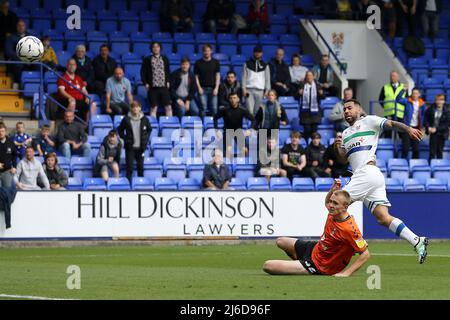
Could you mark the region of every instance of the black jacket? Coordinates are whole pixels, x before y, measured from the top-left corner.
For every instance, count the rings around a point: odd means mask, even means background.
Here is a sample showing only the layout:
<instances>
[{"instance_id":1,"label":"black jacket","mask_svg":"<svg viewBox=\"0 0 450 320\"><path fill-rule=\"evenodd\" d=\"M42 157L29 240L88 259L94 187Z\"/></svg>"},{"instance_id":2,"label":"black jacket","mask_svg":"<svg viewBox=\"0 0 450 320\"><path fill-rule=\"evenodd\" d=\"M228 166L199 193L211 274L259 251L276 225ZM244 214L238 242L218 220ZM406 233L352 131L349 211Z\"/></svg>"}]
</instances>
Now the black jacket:
<instances>
[{"instance_id":1,"label":"black jacket","mask_svg":"<svg viewBox=\"0 0 450 320\"><path fill-rule=\"evenodd\" d=\"M173 16L177 16L184 19L191 17L192 17L193 12L193 8L192 4L190 0L166 0L161 2L161 16L165 19L169 19Z\"/></svg>"},{"instance_id":2,"label":"black jacket","mask_svg":"<svg viewBox=\"0 0 450 320\"><path fill-rule=\"evenodd\" d=\"M76 60L77 64L76 74L82 78L87 84L92 84L95 80L94 68L93 67L92 60L87 56L85 56L85 62L83 66L81 64L77 58L75 54L71 57Z\"/></svg>"},{"instance_id":3,"label":"black jacket","mask_svg":"<svg viewBox=\"0 0 450 320\"><path fill-rule=\"evenodd\" d=\"M276 114L276 117L272 119L269 128L264 128L265 117L268 116L267 112L267 108L268 102L266 102L266 103L260 106L255 116L255 120L253 124L253 128L256 130L261 129L279 129L280 127L280 122L283 121L288 122L287 114L286 113L284 107L283 107L278 103L280 102L275 102L275 105L276 113L280 112L280 114L279 118ZM277 110L279 109L280 111Z\"/></svg>"},{"instance_id":4,"label":"black jacket","mask_svg":"<svg viewBox=\"0 0 450 320\"><path fill-rule=\"evenodd\" d=\"M314 161L318 161L318 167L324 168L325 166L324 159L324 155L326 150L324 145L321 144L317 147L310 143L310 144L306 149L307 166L312 168L312 162Z\"/></svg>"},{"instance_id":5,"label":"black jacket","mask_svg":"<svg viewBox=\"0 0 450 320\"><path fill-rule=\"evenodd\" d=\"M0 143L0 163L4 163L4 168L0 169L0 173L4 172L16 167L17 155L16 147L13 141L8 137L6 137L6 139L5 143Z\"/></svg>"},{"instance_id":6,"label":"black jacket","mask_svg":"<svg viewBox=\"0 0 450 320\"><path fill-rule=\"evenodd\" d=\"M144 58L143 63L141 69L141 80L145 86L147 84L151 87L153 87L152 83L153 81L153 70L151 60L152 55L151 55ZM162 58L164 62L164 67L165 79L164 83L167 85L170 81L170 68L169 61L167 57L163 55L161 55Z\"/></svg>"},{"instance_id":7,"label":"black jacket","mask_svg":"<svg viewBox=\"0 0 450 320\"><path fill-rule=\"evenodd\" d=\"M227 19L231 19L233 15L235 12L235 5L232 1L228 0L224 0L221 4L216 0L209 0L204 18L206 21L209 20Z\"/></svg>"},{"instance_id":8,"label":"black jacket","mask_svg":"<svg viewBox=\"0 0 450 320\"><path fill-rule=\"evenodd\" d=\"M177 90L181 83L181 79L182 73L181 68L180 68L170 74L170 90L171 96L173 101L176 101L178 98L177 93L176 95ZM196 88L196 83L194 74L191 72L189 72L188 81L188 95L187 100L191 101L195 98Z\"/></svg>"},{"instance_id":9,"label":"black jacket","mask_svg":"<svg viewBox=\"0 0 450 320\"><path fill-rule=\"evenodd\" d=\"M118 164L120 164L122 146L123 148L121 139L118 139L118 145L113 148L112 149L108 143L108 137L107 135L104 139L97 155L94 170L94 176L98 176L100 175L102 166L107 164L108 162L109 157L114 157L114 161Z\"/></svg>"},{"instance_id":10,"label":"black jacket","mask_svg":"<svg viewBox=\"0 0 450 320\"><path fill-rule=\"evenodd\" d=\"M235 85L231 86L228 85L227 81L225 81L220 84L218 96L219 106L228 107L229 107L229 100L228 98L231 93L237 93L240 99L241 102L242 100L242 96L243 96L241 84L237 81L236 81Z\"/></svg>"},{"instance_id":11,"label":"black jacket","mask_svg":"<svg viewBox=\"0 0 450 320\"><path fill-rule=\"evenodd\" d=\"M219 169L218 169L216 165L212 164L209 164L204 167L203 178L203 183L206 188L206 181L209 181L213 183L217 188L222 189L224 185L226 182L231 180L232 176L232 175L228 166L224 164L221 165Z\"/></svg>"},{"instance_id":12,"label":"black jacket","mask_svg":"<svg viewBox=\"0 0 450 320\"><path fill-rule=\"evenodd\" d=\"M107 79L113 75L114 71L117 66L117 62L109 56L105 63L102 57L99 55L97 56L96 56L92 62L93 68L94 70L95 80L100 81L106 83Z\"/></svg>"},{"instance_id":13,"label":"black jacket","mask_svg":"<svg viewBox=\"0 0 450 320\"><path fill-rule=\"evenodd\" d=\"M124 141L125 149L133 149L134 140L131 119L130 115L126 115L122 120L117 130L120 136ZM150 122L147 117L142 114L140 126L140 138L141 144L140 148L143 152L147 147L151 132L152 128Z\"/></svg>"},{"instance_id":14,"label":"black jacket","mask_svg":"<svg viewBox=\"0 0 450 320\"><path fill-rule=\"evenodd\" d=\"M272 59L270 62L270 69L271 81L272 87L278 82L288 85L291 83L291 78L290 74L289 65L282 61L280 64L276 59Z\"/></svg>"},{"instance_id":15,"label":"black jacket","mask_svg":"<svg viewBox=\"0 0 450 320\"><path fill-rule=\"evenodd\" d=\"M6 229L10 228L11 226L11 206L14 201L16 194L16 188L14 187L9 188L1 187L0 188L0 211L4 211L5 217L5 223Z\"/></svg>"},{"instance_id":16,"label":"black jacket","mask_svg":"<svg viewBox=\"0 0 450 320\"><path fill-rule=\"evenodd\" d=\"M444 105L441 118L440 118L436 133L443 136L447 139L449 134L450 120L450 110L448 106ZM425 115L424 124L426 131L427 134L429 134L428 128L433 127L434 123L435 114L436 108L437 108L435 104L433 104L425 111Z\"/></svg>"}]
</instances>

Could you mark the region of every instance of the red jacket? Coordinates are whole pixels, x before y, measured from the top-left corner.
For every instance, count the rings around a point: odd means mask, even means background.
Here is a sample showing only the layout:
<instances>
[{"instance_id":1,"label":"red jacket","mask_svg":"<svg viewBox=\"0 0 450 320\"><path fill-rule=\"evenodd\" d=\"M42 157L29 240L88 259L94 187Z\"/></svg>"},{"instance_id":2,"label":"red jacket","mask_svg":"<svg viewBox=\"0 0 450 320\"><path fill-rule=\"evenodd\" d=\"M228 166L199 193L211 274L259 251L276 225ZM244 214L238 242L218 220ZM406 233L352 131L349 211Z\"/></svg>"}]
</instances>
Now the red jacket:
<instances>
[{"instance_id":1,"label":"red jacket","mask_svg":"<svg viewBox=\"0 0 450 320\"><path fill-rule=\"evenodd\" d=\"M268 7L266 3L263 4L260 9L259 12L255 12L255 9L253 1L252 2L249 6L249 11L247 16L247 20L251 23L256 22L254 21L260 20L262 24L267 25L269 24L269 16Z\"/></svg>"}]
</instances>

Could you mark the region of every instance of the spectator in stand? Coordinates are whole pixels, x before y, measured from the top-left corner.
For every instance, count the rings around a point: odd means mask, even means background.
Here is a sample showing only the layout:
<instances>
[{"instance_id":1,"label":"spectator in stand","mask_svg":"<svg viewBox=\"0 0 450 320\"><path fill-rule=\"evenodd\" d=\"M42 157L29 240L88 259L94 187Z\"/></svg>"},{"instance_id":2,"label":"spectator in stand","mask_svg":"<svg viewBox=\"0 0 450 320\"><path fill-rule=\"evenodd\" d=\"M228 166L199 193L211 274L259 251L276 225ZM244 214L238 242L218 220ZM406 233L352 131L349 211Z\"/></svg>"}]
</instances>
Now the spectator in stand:
<instances>
[{"instance_id":1,"label":"spectator in stand","mask_svg":"<svg viewBox=\"0 0 450 320\"><path fill-rule=\"evenodd\" d=\"M264 0L252 0L249 6L249 10L247 16L247 22L250 28L250 31L255 34L262 34L268 31L270 27L269 22L269 14L267 2L266 4Z\"/></svg>"},{"instance_id":2,"label":"spectator in stand","mask_svg":"<svg viewBox=\"0 0 450 320\"><path fill-rule=\"evenodd\" d=\"M15 145L12 139L8 138L6 131L6 127L3 122L0 122L0 187L8 188L13 186L13 178L16 172L16 168L17 154Z\"/></svg>"},{"instance_id":3,"label":"spectator in stand","mask_svg":"<svg viewBox=\"0 0 450 320\"><path fill-rule=\"evenodd\" d=\"M180 119L188 113L192 116L199 116L199 110L197 104L195 100L196 86L196 81L195 76L190 70L190 60L186 57L181 58L181 67L172 73L170 77L170 88L172 103L172 108L175 113Z\"/></svg>"},{"instance_id":4,"label":"spectator in stand","mask_svg":"<svg viewBox=\"0 0 450 320\"><path fill-rule=\"evenodd\" d=\"M16 50L16 46L20 39L26 36L31 35L27 32L26 23L22 20L18 20L16 27L15 32L6 37L4 47L4 55L6 60L11 61L21 61L17 56ZM12 74L14 83L13 84L13 89L19 89L19 85L21 78L22 71L29 71L38 70L38 67L32 65L28 66L25 64L11 64L7 66L8 72Z\"/></svg>"},{"instance_id":5,"label":"spectator in stand","mask_svg":"<svg viewBox=\"0 0 450 320\"><path fill-rule=\"evenodd\" d=\"M67 63L67 70L62 77L63 79L59 78L57 82L59 95L58 98L59 102L69 110L73 112L77 111L80 118L87 122L89 121L89 110L91 107L93 114L96 107L95 102L91 102L91 106L89 107L90 102L86 88L86 83L81 77L76 74L77 66L76 60L72 58Z\"/></svg>"},{"instance_id":6,"label":"spectator in stand","mask_svg":"<svg viewBox=\"0 0 450 320\"><path fill-rule=\"evenodd\" d=\"M347 20L351 20L352 18L352 6L349 0L336 0L336 9L337 17L338 19Z\"/></svg>"},{"instance_id":7,"label":"spectator in stand","mask_svg":"<svg viewBox=\"0 0 450 320\"><path fill-rule=\"evenodd\" d=\"M310 138L312 133L317 131L317 126L321 123L322 115L322 111L320 108L320 100L324 98L323 91L315 80L312 72L308 71L306 74L305 79L300 88L298 92L300 103L300 124L303 125L304 129L303 135L305 139Z\"/></svg>"},{"instance_id":8,"label":"spectator in stand","mask_svg":"<svg viewBox=\"0 0 450 320\"><path fill-rule=\"evenodd\" d=\"M338 156L336 152L336 145L342 145L342 132L337 132L335 136L335 140L333 144L329 145L325 152L323 157L324 159L325 172L329 175L334 178L345 177L350 177L351 175L350 171L348 171L348 163L342 163L338 160Z\"/></svg>"},{"instance_id":9,"label":"spectator in stand","mask_svg":"<svg viewBox=\"0 0 450 320\"><path fill-rule=\"evenodd\" d=\"M321 137L319 133L316 132L312 134L312 139L309 145L306 149L307 166L305 169L305 174L310 177L314 179L318 177L330 177L332 173L327 173L325 170L326 164L324 161L324 155L326 150L325 146L321 142Z\"/></svg>"},{"instance_id":10,"label":"spectator in stand","mask_svg":"<svg viewBox=\"0 0 450 320\"><path fill-rule=\"evenodd\" d=\"M110 51L108 45L104 44L100 47L99 55L94 58L92 62L94 73L95 82L94 83L95 91L93 92L100 96L104 95L107 80L113 76L115 71L117 67L117 63L114 59L109 56Z\"/></svg>"},{"instance_id":11,"label":"spectator in stand","mask_svg":"<svg viewBox=\"0 0 450 320\"><path fill-rule=\"evenodd\" d=\"M383 6L381 11L383 23L384 27L387 28L388 37L391 39L395 38L396 32L396 15L395 0L382 0Z\"/></svg>"},{"instance_id":12,"label":"spectator in stand","mask_svg":"<svg viewBox=\"0 0 450 320\"><path fill-rule=\"evenodd\" d=\"M57 152L56 151L56 139L50 135L50 126L46 124L44 124L41 128L41 132L39 136L35 140L36 144L36 148L38 152L39 156L45 156L51 153Z\"/></svg>"},{"instance_id":13,"label":"spectator in stand","mask_svg":"<svg viewBox=\"0 0 450 320\"><path fill-rule=\"evenodd\" d=\"M218 120L222 117L224 121L223 132L222 134L218 133L217 135L220 140L220 136L222 137L227 158L231 158L232 153L232 142L236 140L241 134L244 136L250 136L252 131L248 130L242 133L242 125L244 118L245 118L253 122L254 118L252 114L250 114L248 110L240 105L240 101L239 97L237 93L231 93L229 96L229 107L221 108L217 114L213 117L214 123L214 127L217 131L218 127ZM239 146L239 150L244 154L248 153L244 143L244 146ZM236 133L235 137L232 133ZM239 139L237 143L239 144Z\"/></svg>"},{"instance_id":14,"label":"spectator in stand","mask_svg":"<svg viewBox=\"0 0 450 320\"><path fill-rule=\"evenodd\" d=\"M320 63L312 68L312 71L314 75L315 80L316 80L326 96L336 96L337 92L337 89L334 83L334 76L333 71L329 63L329 57L327 54L323 54Z\"/></svg>"},{"instance_id":15,"label":"spectator in stand","mask_svg":"<svg viewBox=\"0 0 450 320\"><path fill-rule=\"evenodd\" d=\"M19 159L23 159L25 155L26 148L32 143L32 137L25 132L25 124L21 121L20 121L16 123L16 133L14 136L14 143L16 147L17 153L17 155Z\"/></svg>"},{"instance_id":16,"label":"spectator in stand","mask_svg":"<svg viewBox=\"0 0 450 320\"><path fill-rule=\"evenodd\" d=\"M343 98L343 100L335 104L335 105L328 116L330 121L334 124L334 129L337 131L342 132L347 128L349 127L349 124L345 121L344 116L344 110L343 106L344 102L353 98L353 92L352 88L348 87L348 88L344 89Z\"/></svg>"},{"instance_id":17,"label":"spectator in stand","mask_svg":"<svg viewBox=\"0 0 450 320\"><path fill-rule=\"evenodd\" d=\"M269 132L274 129L279 129L281 125L287 125L288 119L284 108L277 99L277 92L273 89L268 92L268 99L265 103L261 104L255 116L255 120L253 123L253 127L255 130L264 129L268 130Z\"/></svg>"},{"instance_id":18,"label":"spectator in stand","mask_svg":"<svg viewBox=\"0 0 450 320\"><path fill-rule=\"evenodd\" d=\"M443 150L445 143L449 136L450 120L450 111L448 105L445 105L445 96L442 94L438 94L435 99L435 103L428 108L425 113L424 125L426 130L426 133L429 134L430 140L430 151L429 160L436 158L440 159L443 158Z\"/></svg>"},{"instance_id":19,"label":"spectator in stand","mask_svg":"<svg viewBox=\"0 0 450 320\"><path fill-rule=\"evenodd\" d=\"M390 82L385 84L381 89L379 96L380 103L383 107L384 111L384 117L388 119L393 120L402 121L404 117L405 106L400 103L395 103L398 97L405 98L407 93L407 88L404 84L400 82L400 77L397 71L391 71L390 76ZM385 131L385 137L391 137L391 131ZM397 112L395 112L395 108L397 108Z\"/></svg>"},{"instance_id":20,"label":"spectator in stand","mask_svg":"<svg viewBox=\"0 0 450 320\"><path fill-rule=\"evenodd\" d=\"M211 164L206 165L203 172L203 184L205 189L210 190L226 190L230 189L229 186L232 176L232 174L228 166L224 164L223 157L223 152L219 149L215 149L213 157Z\"/></svg>"},{"instance_id":21,"label":"spectator in stand","mask_svg":"<svg viewBox=\"0 0 450 320\"><path fill-rule=\"evenodd\" d=\"M120 67L116 67L113 75L106 82L106 90L105 109L105 113L109 114L113 117L115 115L126 115L130 110L130 105L133 101L132 87L130 82L124 75L124 70Z\"/></svg>"},{"instance_id":22,"label":"spectator in stand","mask_svg":"<svg viewBox=\"0 0 450 320\"><path fill-rule=\"evenodd\" d=\"M35 159L33 146L28 146L26 150L26 155L24 159L20 161L17 167L17 171L14 177L14 181L18 190L50 190L50 186L49 181L44 171L41 163ZM38 179L42 184L44 188L38 187Z\"/></svg>"},{"instance_id":23,"label":"spectator in stand","mask_svg":"<svg viewBox=\"0 0 450 320\"><path fill-rule=\"evenodd\" d=\"M242 72L242 82L243 94L246 98L246 107L253 116L256 113L264 98L268 93L271 88L271 82L270 69L269 65L262 60L263 54L262 46L256 45L253 51L253 57L245 63Z\"/></svg>"},{"instance_id":24,"label":"spectator in stand","mask_svg":"<svg viewBox=\"0 0 450 320\"><path fill-rule=\"evenodd\" d=\"M97 155L94 170L94 176L101 176L106 183L109 179L109 171L111 171L114 177L120 177L120 167L119 169L122 146L122 142L119 138L116 130L111 130L108 134L104 139Z\"/></svg>"},{"instance_id":25,"label":"spectator in stand","mask_svg":"<svg viewBox=\"0 0 450 320\"><path fill-rule=\"evenodd\" d=\"M143 83L148 91L148 100L150 101L151 111L151 115L156 118L158 105L163 105L165 108L165 116L172 116L171 102L169 89L170 83L170 75L169 60L165 55L161 55L161 43L157 42L152 42L151 46L152 54L144 59L141 69L141 79Z\"/></svg>"},{"instance_id":26,"label":"spectator in stand","mask_svg":"<svg viewBox=\"0 0 450 320\"><path fill-rule=\"evenodd\" d=\"M257 168L260 176L264 176L268 181L273 176L286 177L287 175L286 170L282 169L280 163L280 151L277 145L277 139L270 135L267 140L267 147L266 152L258 152L259 156Z\"/></svg>"},{"instance_id":27,"label":"spectator in stand","mask_svg":"<svg viewBox=\"0 0 450 320\"><path fill-rule=\"evenodd\" d=\"M285 54L283 48L277 48L275 57L270 61L271 88L276 91L278 96L286 96L291 95L290 85L291 83L291 78L290 74L289 65L285 63L284 58Z\"/></svg>"},{"instance_id":28,"label":"spectator in stand","mask_svg":"<svg viewBox=\"0 0 450 320\"><path fill-rule=\"evenodd\" d=\"M89 143L87 141L87 137L84 124L83 126L80 122L74 122L74 111L66 111L64 114L64 122L59 126L57 134L57 139L60 151L63 156L70 159L73 154L80 155L84 157L89 157L91 152L91 148Z\"/></svg>"},{"instance_id":29,"label":"spectator in stand","mask_svg":"<svg viewBox=\"0 0 450 320\"><path fill-rule=\"evenodd\" d=\"M371 12L370 15L367 11L368 7L369 7L373 5L377 5L375 4L377 3L371 0L358 0L356 4L355 12L357 15L357 19L365 21L369 20L367 19L371 16Z\"/></svg>"},{"instance_id":30,"label":"spectator in stand","mask_svg":"<svg viewBox=\"0 0 450 320\"><path fill-rule=\"evenodd\" d=\"M16 32L16 27L18 20L16 13L10 10L10 4L8 0L2 0L0 3L0 48L3 49L5 42L5 38Z\"/></svg>"},{"instance_id":31,"label":"spectator in stand","mask_svg":"<svg viewBox=\"0 0 450 320\"><path fill-rule=\"evenodd\" d=\"M131 105L131 110L129 114L123 118L117 130L120 137L124 140L124 144L126 160L126 175L131 184L132 178L134 160L137 164L137 172L139 177L142 177L144 173L144 169L143 165L144 161L144 153L147 148L152 129L149 120L141 111L141 104L135 100Z\"/></svg>"},{"instance_id":32,"label":"spectator in stand","mask_svg":"<svg viewBox=\"0 0 450 320\"><path fill-rule=\"evenodd\" d=\"M53 69L58 69L59 64L58 61L56 54L52 46L51 45L51 38L47 35L42 38L42 42L44 47L44 53L41 59L41 62L46 64L49 67Z\"/></svg>"},{"instance_id":33,"label":"spectator in stand","mask_svg":"<svg viewBox=\"0 0 450 320\"><path fill-rule=\"evenodd\" d=\"M397 25L396 28L396 32L398 37L404 37L403 29L403 25L405 18L408 26L408 35L416 35L416 30L415 23L416 25L417 0L398 0L396 3L397 7L396 8L396 15L397 13L396 21Z\"/></svg>"},{"instance_id":34,"label":"spectator in stand","mask_svg":"<svg viewBox=\"0 0 450 320\"><path fill-rule=\"evenodd\" d=\"M291 59L291 65L289 68L290 75L291 79L291 91L294 95L298 91L301 85L305 78L306 72L309 71L307 67L301 65L301 56L298 54L294 54Z\"/></svg>"},{"instance_id":35,"label":"spectator in stand","mask_svg":"<svg viewBox=\"0 0 450 320\"><path fill-rule=\"evenodd\" d=\"M230 0L209 0L204 18L207 26L208 31L214 34L217 34L217 27L223 32L234 34L237 34L238 30L236 22L234 18L235 8L235 4Z\"/></svg>"},{"instance_id":36,"label":"spectator in stand","mask_svg":"<svg viewBox=\"0 0 450 320\"><path fill-rule=\"evenodd\" d=\"M95 80L95 75L93 67L92 61L86 54L86 45L80 44L75 48L75 53L72 57L77 63L76 73L84 82L84 84L88 91L92 93L96 93Z\"/></svg>"},{"instance_id":37,"label":"spectator in stand","mask_svg":"<svg viewBox=\"0 0 450 320\"><path fill-rule=\"evenodd\" d=\"M397 96L397 101L405 106L405 113L403 121L406 125L422 131L424 130L423 124L425 115L426 105L425 101L421 97L419 88L415 87L412 91L411 96L407 98L402 98L403 94L402 93ZM402 141L402 158L408 159L409 149L411 144L412 148L412 159L419 159L419 141L410 138L410 136L406 133L400 133Z\"/></svg>"},{"instance_id":38,"label":"spectator in stand","mask_svg":"<svg viewBox=\"0 0 450 320\"><path fill-rule=\"evenodd\" d=\"M220 62L212 57L212 48L210 44L205 44L203 47L203 57L196 62L194 68L194 72L196 79L197 88L200 101L200 116L203 117L208 112L210 116L214 116L218 110L218 93L221 79L220 72Z\"/></svg>"},{"instance_id":39,"label":"spectator in stand","mask_svg":"<svg viewBox=\"0 0 450 320\"><path fill-rule=\"evenodd\" d=\"M162 2L161 9L161 13L162 21L166 26L171 33L180 32L191 32L193 27L193 23L192 19L193 9L192 2L189 0L168 0Z\"/></svg>"},{"instance_id":40,"label":"spectator in stand","mask_svg":"<svg viewBox=\"0 0 450 320\"><path fill-rule=\"evenodd\" d=\"M43 169L46 176L49 182L51 190L64 190L68 183L68 179L67 175L64 171L58 164L58 160L56 154L52 152L45 156L45 161L43 165ZM38 178L38 185L43 186L42 181Z\"/></svg>"},{"instance_id":41,"label":"spectator in stand","mask_svg":"<svg viewBox=\"0 0 450 320\"><path fill-rule=\"evenodd\" d=\"M222 107L229 107L229 95L232 93L236 93L241 101L243 96L242 89L241 85L239 81L237 81L236 74L234 71L231 70L227 72L226 80L221 83L221 84L219 88L219 106Z\"/></svg>"},{"instance_id":42,"label":"spectator in stand","mask_svg":"<svg viewBox=\"0 0 450 320\"><path fill-rule=\"evenodd\" d=\"M439 30L439 16L442 11L443 5L443 0L416 0L420 2L419 3L419 12L422 12L421 18L423 33L425 37L429 36L431 38L437 37Z\"/></svg>"},{"instance_id":43,"label":"spectator in stand","mask_svg":"<svg viewBox=\"0 0 450 320\"><path fill-rule=\"evenodd\" d=\"M289 144L285 144L281 151L282 167L286 172L288 178L292 180L293 175L304 176L304 171L303 171L307 164L306 155L305 151L300 144L301 134L298 132L291 132L291 141Z\"/></svg>"}]
</instances>

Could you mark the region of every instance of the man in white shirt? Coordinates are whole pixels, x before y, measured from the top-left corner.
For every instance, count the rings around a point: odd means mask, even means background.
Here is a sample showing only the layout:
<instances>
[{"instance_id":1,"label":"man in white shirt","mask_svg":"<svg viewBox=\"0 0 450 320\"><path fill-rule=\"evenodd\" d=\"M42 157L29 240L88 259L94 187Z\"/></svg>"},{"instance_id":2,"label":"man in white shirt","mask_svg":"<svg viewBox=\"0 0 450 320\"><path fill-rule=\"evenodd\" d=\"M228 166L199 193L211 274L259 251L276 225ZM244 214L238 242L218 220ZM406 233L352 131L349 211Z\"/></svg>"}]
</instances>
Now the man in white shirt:
<instances>
[{"instance_id":1,"label":"man in white shirt","mask_svg":"<svg viewBox=\"0 0 450 320\"><path fill-rule=\"evenodd\" d=\"M26 156L18 165L16 174L14 178L14 181L18 190L50 190L50 185L47 177L40 162L35 159L34 154L34 150L32 146L28 146L26 150ZM38 177L44 186L44 188L39 187L37 183Z\"/></svg>"}]
</instances>

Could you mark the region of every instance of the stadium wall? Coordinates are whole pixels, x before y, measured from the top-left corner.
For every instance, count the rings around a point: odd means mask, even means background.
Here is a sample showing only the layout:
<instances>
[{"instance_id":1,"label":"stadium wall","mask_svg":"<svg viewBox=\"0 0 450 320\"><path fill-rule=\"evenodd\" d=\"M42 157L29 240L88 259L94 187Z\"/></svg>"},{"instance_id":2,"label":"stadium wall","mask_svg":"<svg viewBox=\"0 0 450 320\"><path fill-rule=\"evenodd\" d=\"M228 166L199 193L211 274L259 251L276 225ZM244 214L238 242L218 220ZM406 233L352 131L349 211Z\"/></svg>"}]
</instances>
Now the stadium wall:
<instances>
[{"instance_id":1,"label":"stadium wall","mask_svg":"<svg viewBox=\"0 0 450 320\"><path fill-rule=\"evenodd\" d=\"M326 193L322 192L239 192L123 192L113 191L103 192L75 191L46 192L20 191L17 196L12 208L12 228L5 230L4 215L0 213L0 240L37 240L60 239L66 240L123 239L219 238L223 239L262 238L270 238L281 236L316 238L321 236L326 216L323 203ZM400 218L416 233L433 238L443 238L450 239L450 193L430 192L402 192L387 195L393 205L391 213ZM379 226L369 211L363 207L361 201L350 206L350 213L355 216L357 222L367 239L392 239L397 238L385 228Z\"/></svg>"}]
</instances>

